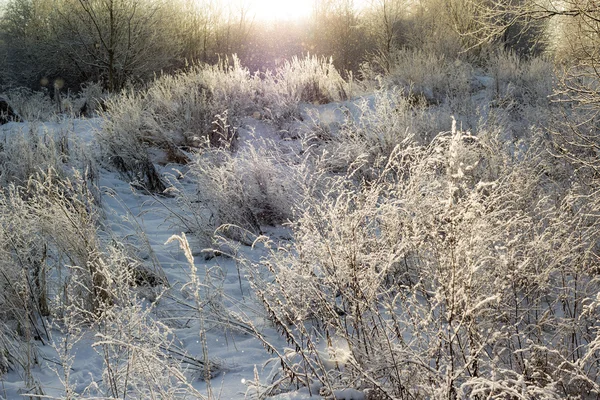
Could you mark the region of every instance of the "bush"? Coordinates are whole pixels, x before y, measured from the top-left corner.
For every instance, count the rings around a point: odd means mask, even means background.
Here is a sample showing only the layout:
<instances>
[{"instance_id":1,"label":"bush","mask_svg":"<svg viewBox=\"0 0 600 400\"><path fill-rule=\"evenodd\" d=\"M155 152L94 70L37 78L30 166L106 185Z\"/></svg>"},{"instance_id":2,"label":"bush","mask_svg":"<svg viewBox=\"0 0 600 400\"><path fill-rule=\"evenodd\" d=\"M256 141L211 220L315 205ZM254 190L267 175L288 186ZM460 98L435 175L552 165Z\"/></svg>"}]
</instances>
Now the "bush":
<instances>
[{"instance_id":1,"label":"bush","mask_svg":"<svg viewBox=\"0 0 600 400\"><path fill-rule=\"evenodd\" d=\"M226 59L216 66L197 66L184 73L171 76L162 76L154 81L145 92L138 93L127 91L107 102L106 122L98 134L105 158L115 167L125 173L130 180L139 181L140 185L152 191L163 192L165 187L153 169L148 150L153 147L162 149L165 162L187 163L190 159L181 149L212 147L235 148L236 132L242 118L255 115L282 124L298 116L301 102L317 102L338 100L347 97L351 92L350 84L343 80L331 64L309 57L303 60L294 59L273 74L268 73L262 77L257 74L251 75L234 56L231 63Z\"/></svg>"},{"instance_id":2,"label":"bush","mask_svg":"<svg viewBox=\"0 0 600 400\"><path fill-rule=\"evenodd\" d=\"M379 79L386 87L397 87L404 91L405 96L414 96L416 101L423 100L431 104L438 104L443 102L448 98L468 98L471 88L471 79L473 72L469 64L459 59L452 60L430 51L402 49L394 52L386 62L388 66L384 68L385 73L379 78L374 74L372 65L366 64L362 67L367 79Z\"/></svg>"},{"instance_id":3,"label":"bush","mask_svg":"<svg viewBox=\"0 0 600 400\"><path fill-rule=\"evenodd\" d=\"M104 361L101 381L93 381L87 388L85 394L90 397L103 396L114 398L125 398L129 396L136 398L160 398L171 399L204 398L190 383L187 376L188 368L184 367L183 359L188 364L196 363L198 367L202 368L202 361L185 355L183 350L179 347L172 330L166 325L157 320L152 314L157 303L149 307L128 293L123 299L125 303L107 310L99 322L95 341L92 345ZM213 367L213 373L218 370L216 363ZM198 374L204 374L202 370Z\"/></svg>"},{"instance_id":4,"label":"bush","mask_svg":"<svg viewBox=\"0 0 600 400\"><path fill-rule=\"evenodd\" d=\"M349 99L353 95L352 86L352 82L345 81L334 66L332 60L307 55L303 60L295 56L290 60L286 60L281 67L277 69L276 78L282 87L283 93L294 99L296 103L301 102L317 104L324 104L336 101L341 101Z\"/></svg>"},{"instance_id":5,"label":"bush","mask_svg":"<svg viewBox=\"0 0 600 400\"><path fill-rule=\"evenodd\" d=\"M593 303L599 287L594 275L597 264L598 216L584 212L596 206L583 200L584 193L574 188L558 192L544 171L548 160L543 148L510 157L501 151L500 141L483 131L479 137L456 130L438 135L428 146L397 148L377 181L358 183L352 176L327 178L330 191L310 193L304 200L304 209L292 226L295 238L291 247L272 247L270 256L258 265L249 264L253 287L275 325L291 346L289 352L280 355L282 369L276 381L267 382L271 394L298 385L316 385L324 396L350 387L380 398L436 398L515 395L555 398L596 390L600 377L589 351L595 351L596 334L585 305Z\"/></svg>"},{"instance_id":6,"label":"bush","mask_svg":"<svg viewBox=\"0 0 600 400\"><path fill-rule=\"evenodd\" d=\"M251 80L247 71L240 67L238 60L234 58L234 65L230 67L227 61L213 67L194 67L191 71L171 76L165 75L155 80L145 92L124 91L121 95L107 101L106 123L97 134L105 156L115 167L128 175L128 179L140 181L142 186L152 191L163 192L165 187L156 173L148 155L149 146L162 149L166 154L166 162L187 162L187 156L180 151L180 147L199 147L207 145L218 146L228 144L234 139L229 120L240 118L250 105Z\"/></svg>"},{"instance_id":7,"label":"bush","mask_svg":"<svg viewBox=\"0 0 600 400\"><path fill-rule=\"evenodd\" d=\"M553 93L556 81L555 71L552 63L540 57L535 57L528 59L521 58L515 52L499 50L492 54L488 62L488 72L495 80L494 94L500 105L512 102L520 104L535 106L548 106L550 102L550 97Z\"/></svg>"},{"instance_id":8,"label":"bush","mask_svg":"<svg viewBox=\"0 0 600 400\"><path fill-rule=\"evenodd\" d=\"M27 132L19 131L15 129L4 131L4 142L0 149L0 180L5 188L11 183L19 185L24 185L30 177L42 170L52 169L63 175L64 169L64 164L68 157L68 133L63 131L62 138L57 141L43 126L31 124Z\"/></svg>"},{"instance_id":9,"label":"bush","mask_svg":"<svg viewBox=\"0 0 600 400\"><path fill-rule=\"evenodd\" d=\"M28 89L21 88L9 90L6 95L10 103L19 116L26 121L48 121L56 117L59 109L57 103L52 100L47 93L42 91L38 92L34 92Z\"/></svg>"},{"instance_id":10,"label":"bush","mask_svg":"<svg viewBox=\"0 0 600 400\"><path fill-rule=\"evenodd\" d=\"M424 102L414 103L410 97L406 97L402 89L381 89L371 95L341 104L338 108L324 107L310 110L306 136L304 140L307 154L318 160L318 167L328 172L345 174L352 172L357 180L364 179L371 181L379 177L392 155L400 149L404 151L408 148L429 143L442 126L447 125L453 118L449 109L443 106L432 108ZM411 152L406 152L408 158Z\"/></svg>"},{"instance_id":11,"label":"bush","mask_svg":"<svg viewBox=\"0 0 600 400\"><path fill-rule=\"evenodd\" d=\"M215 233L234 238L250 245L256 236L261 234L263 225L276 225L284 223L293 218L298 189L297 184L294 180L297 167L293 156L286 156L274 144L264 139L247 145L234 154L225 149L208 149L193 157L185 179L191 179L192 185L191 191L173 179L170 193L176 196L180 209L173 218L175 224L197 235L203 247L212 244Z\"/></svg>"}]
</instances>

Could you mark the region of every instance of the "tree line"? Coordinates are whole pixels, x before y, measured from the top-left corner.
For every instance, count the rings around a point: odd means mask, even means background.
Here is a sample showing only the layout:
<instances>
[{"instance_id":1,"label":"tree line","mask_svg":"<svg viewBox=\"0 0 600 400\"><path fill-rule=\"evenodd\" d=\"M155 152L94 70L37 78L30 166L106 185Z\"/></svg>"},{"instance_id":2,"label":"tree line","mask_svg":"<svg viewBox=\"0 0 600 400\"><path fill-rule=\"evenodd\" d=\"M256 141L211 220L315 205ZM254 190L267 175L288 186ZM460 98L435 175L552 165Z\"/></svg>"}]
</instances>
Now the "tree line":
<instances>
[{"instance_id":1,"label":"tree line","mask_svg":"<svg viewBox=\"0 0 600 400\"><path fill-rule=\"evenodd\" d=\"M598 13L590 0L547 1L543 3L527 0L418 0L371 0L367 7L358 9L352 0L316 0L309 20L264 22L255 20L249 7L242 2L235 6L226 6L218 0L6 0L0 15L0 88L23 86L36 89L57 84L76 91L84 81L101 82L105 89L118 92L128 84L142 84L158 73L174 71L193 63L215 63L220 59L235 53L250 70L273 69L280 60L307 53L331 57L339 70L357 73L366 60L383 70L388 69L391 55L398 48L414 48L454 57L480 57L485 43L498 42L522 54L540 53L552 47L563 54L594 58L597 35ZM550 35L569 31L569 40L553 40Z\"/></svg>"}]
</instances>

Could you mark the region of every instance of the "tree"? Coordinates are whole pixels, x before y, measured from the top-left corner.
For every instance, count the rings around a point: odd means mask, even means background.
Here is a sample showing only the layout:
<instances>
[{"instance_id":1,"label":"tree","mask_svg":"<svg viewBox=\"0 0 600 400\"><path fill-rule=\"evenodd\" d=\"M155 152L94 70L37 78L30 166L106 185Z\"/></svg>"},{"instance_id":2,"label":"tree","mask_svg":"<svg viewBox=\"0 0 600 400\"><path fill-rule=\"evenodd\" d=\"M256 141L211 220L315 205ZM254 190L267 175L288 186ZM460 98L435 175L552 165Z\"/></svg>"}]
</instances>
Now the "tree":
<instances>
[{"instance_id":1,"label":"tree","mask_svg":"<svg viewBox=\"0 0 600 400\"><path fill-rule=\"evenodd\" d=\"M238 4L232 4L223 12L221 22L218 26L216 37L216 52L220 56L227 56L243 52L247 42L247 37L251 30L253 21L249 14L250 10L249 4L240 1Z\"/></svg>"},{"instance_id":2,"label":"tree","mask_svg":"<svg viewBox=\"0 0 600 400\"><path fill-rule=\"evenodd\" d=\"M127 81L149 78L153 73L170 66L179 51L177 43L174 43L174 32L169 23L170 9L166 0L55 0L56 8L60 16L61 46L69 57L85 75L98 76L109 90L113 91L121 89Z\"/></svg>"},{"instance_id":3,"label":"tree","mask_svg":"<svg viewBox=\"0 0 600 400\"><path fill-rule=\"evenodd\" d=\"M404 0L370 0L371 11L369 16L370 24L370 30L375 39L377 51L381 53L385 58L389 58L393 50L399 46L399 41L401 30L401 25L402 19L407 17L408 11L408 3Z\"/></svg>"},{"instance_id":4,"label":"tree","mask_svg":"<svg viewBox=\"0 0 600 400\"><path fill-rule=\"evenodd\" d=\"M474 29L475 10L471 0L370 0L370 7L366 13L365 18L370 34L373 38L375 45L377 63L385 69L389 69L394 51L401 48L417 49L438 54L442 54L452 58L461 56L465 49L471 49L476 44L467 34Z\"/></svg>"},{"instance_id":5,"label":"tree","mask_svg":"<svg viewBox=\"0 0 600 400\"><path fill-rule=\"evenodd\" d=\"M369 44L362 28L359 17L355 9L353 0L323 0L315 2L312 32L312 47L315 53L328 57L333 57L334 62L340 70L357 70L364 57Z\"/></svg>"},{"instance_id":6,"label":"tree","mask_svg":"<svg viewBox=\"0 0 600 400\"><path fill-rule=\"evenodd\" d=\"M11 72L7 78L12 84L37 88L41 82L49 82L60 77L68 88L78 89L80 84L86 81L101 81L108 90L120 90L126 82L144 80L152 77L154 73L169 68L175 64L180 53L180 46L176 36L176 25L171 22L176 13L173 3L166 0L8 0L6 11L1 19L0 40L1 50L6 56L5 69Z\"/></svg>"},{"instance_id":7,"label":"tree","mask_svg":"<svg viewBox=\"0 0 600 400\"><path fill-rule=\"evenodd\" d=\"M216 0L181 0L179 10L180 12L176 20L180 25L178 28L180 37L179 40L182 44L182 57L191 62L198 61L207 63L216 61L215 56L217 52L216 45L218 29L223 24L223 9L221 3Z\"/></svg>"},{"instance_id":8,"label":"tree","mask_svg":"<svg viewBox=\"0 0 600 400\"><path fill-rule=\"evenodd\" d=\"M478 44L468 35L475 29L474 21L477 10L472 6L477 1L486 1L484 0L420 0L419 2L411 6L405 29L404 40L409 47L417 48L445 55L451 58L462 57L474 50L478 50Z\"/></svg>"},{"instance_id":9,"label":"tree","mask_svg":"<svg viewBox=\"0 0 600 400\"><path fill-rule=\"evenodd\" d=\"M8 83L33 87L38 86L42 78L62 75L69 68L57 56L57 48L51 44L55 42L51 27L53 23L52 12L52 4L44 0L10 0L6 5L5 10L0 19L0 51L5 79Z\"/></svg>"},{"instance_id":10,"label":"tree","mask_svg":"<svg viewBox=\"0 0 600 400\"><path fill-rule=\"evenodd\" d=\"M478 4L478 28L472 32L481 40L489 42L504 38L508 30L517 26L525 26L527 22L545 21L549 48L553 49L557 61L562 68L555 100L568 103L574 111L569 113L563 117L563 124L558 131L554 126L550 130L557 133L558 145L562 147L559 151L563 156L592 167L596 177L600 171L600 137L598 133L600 126L600 7L597 0L548 0L544 1L532 0L523 1L507 0L494 0L485 4Z\"/></svg>"}]
</instances>

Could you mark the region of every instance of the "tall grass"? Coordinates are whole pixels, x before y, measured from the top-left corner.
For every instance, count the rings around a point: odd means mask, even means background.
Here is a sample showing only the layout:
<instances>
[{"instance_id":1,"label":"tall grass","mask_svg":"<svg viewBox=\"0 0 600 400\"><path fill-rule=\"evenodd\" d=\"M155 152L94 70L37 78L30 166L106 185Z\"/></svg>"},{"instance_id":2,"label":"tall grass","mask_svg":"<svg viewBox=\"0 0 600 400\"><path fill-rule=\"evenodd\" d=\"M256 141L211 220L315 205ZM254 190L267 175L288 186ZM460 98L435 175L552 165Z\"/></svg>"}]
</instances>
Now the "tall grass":
<instances>
[{"instance_id":1,"label":"tall grass","mask_svg":"<svg viewBox=\"0 0 600 400\"><path fill-rule=\"evenodd\" d=\"M104 105L104 101L109 97L99 84L90 82L81 86L81 92L75 93L67 92L61 93L59 89L55 90L52 98L47 89L35 92L29 89L23 88L17 88L6 91L6 97L16 113L24 120L31 122L54 121L60 120L66 117L76 118L81 117L89 117L97 115Z\"/></svg>"},{"instance_id":2,"label":"tall grass","mask_svg":"<svg viewBox=\"0 0 600 400\"><path fill-rule=\"evenodd\" d=\"M299 105L304 102L319 103L348 98L351 94L351 85L342 79L330 62L307 56L304 60L296 59L286 63L280 70L262 75L252 74L239 64L239 60L234 56L230 62L227 58L214 66L196 66L185 72L172 76L160 76L143 92L127 92L107 102L106 124L98 134L106 158L116 167L129 172L130 180L136 175L146 175L144 184L150 185L150 174L139 168L148 165L147 146L156 146L166 151L166 161L181 162L186 160L186 156L180 152L180 148L218 147L229 146L235 141L235 131L243 117L256 116L280 123L299 117ZM159 185L158 189L165 189Z\"/></svg>"},{"instance_id":3,"label":"tall grass","mask_svg":"<svg viewBox=\"0 0 600 400\"><path fill-rule=\"evenodd\" d=\"M284 154L274 143L268 140L258 141L262 144L246 145L234 153L226 149L210 148L192 157L186 175L170 179L171 187L168 192L176 197L178 208L172 212L169 218L173 224L194 234L202 248L210 248L216 236L222 235L242 242L247 245L251 245L255 238L261 234L264 226L276 226L293 219L299 188L293 177L297 175L296 168L297 156ZM180 183L181 178L190 184L185 185Z\"/></svg>"},{"instance_id":4,"label":"tall grass","mask_svg":"<svg viewBox=\"0 0 600 400\"><path fill-rule=\"evenodd\" d=\"M423 146L396 147L378 180L359 183L351 175L326 178L329 192L308 194L303 203L303 210L293 225L294 240L291 248L273 248L270 257L251 267L253 288L269 313L271 321L293 347L281 363L285 378L277 382L278 390L288 390L295 385L318 385L323 395L347 388L359 389L373 398L441 398L510 395L558 398L583 392L577 382L594 391L600 378L594 364L596 333L587 310L600 288L594 272L597 266L598 214L590 214L595 202L585 202L579 190L569 190L557 196L543 169L547 153L538 150L523 155L518 163L503 155L498 139L486 134L475 136L455 128ZM271 273L266 279L261 271L266 268Z\"/></svg>"}]
</instances>

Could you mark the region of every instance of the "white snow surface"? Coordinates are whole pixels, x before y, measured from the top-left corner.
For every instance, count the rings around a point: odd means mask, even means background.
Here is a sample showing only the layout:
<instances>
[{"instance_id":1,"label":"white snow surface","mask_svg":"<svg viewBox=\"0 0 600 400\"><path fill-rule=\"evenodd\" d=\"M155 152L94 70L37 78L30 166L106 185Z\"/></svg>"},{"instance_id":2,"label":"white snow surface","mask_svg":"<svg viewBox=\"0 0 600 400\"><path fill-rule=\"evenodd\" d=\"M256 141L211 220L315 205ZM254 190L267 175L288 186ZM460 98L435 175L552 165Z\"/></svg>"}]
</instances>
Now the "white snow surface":
<instances>
[{"instance_id":1,"label":"white snow surface","mask_svg":"<svg viewBox=\"0 0 600 400\"><path fill-rule=\"evenodd\" d=\"M169 280L170 288L157 307L155 317L172 328L188 356L202 359L201 327L194 311L187 310L177 302L193 304L193 299L186 299L181 292L182 286L189 281L189 266L177 243L165 244L172 235L180 235L183 230L170 222L168 208L177 209L175 199L167 197L157 199L134 189L115 172L100 167L99 188L102 194L102 205L106 235L136 247L148 268L154 269L157 261ZM251 334L213 324L209 327L206 338L210 359L219 361L224 368L210 381L215 398L228 399L246 398L247 382L254 380L255 366L261 378L267 377L276 362L265 365L273 356L267 352L260 341ZM229 312L243 315L252 320L270 342L283 351L287 344L269 323L262 307L250 294L250 288L242 267L233 258L219 257L206 260L192 237L188 236L199 274L216 267L216 279L221 281L226 305ZM83 391L93 379L97 381L102 378L103 358L91 346L94 340L91 330L73 348L76 355L70 374L77 392ZM50 344L34 343L39 363L33 370L34 378L48 398L61 398L64 394L64 387L61 383L57 352ZM68 130L70 134L69 140L76 141L93 155L99 149L93 131L101 127L102 119L66 119L56 122L36 124L47 134ZM240 130L241 146L250 141L255 141L257 146L263 145L265 138L290 147L291 152L296 145L293 140L267 123L247 117ZM22 372L11 371L0 378L0 399L20 399L29 390ZM9 123L0 128L0 141L7 141L15 133L29 131L31 123ZM267 251L259 245L252 248L240 244L237 252L257 262ZM305 387L296 392L277 395L276 399L293 399L318 398L318 388L313 388L311 396ZM264 227L265 232L273 239L289 240L289 233L284 227ZM194 387L207 394L206 384L201 377L191 377ZM186 167L179 165L157 166L160 173L170 173ZM352 392L339 392L340 398L361 399L360 394ZM57 343L63 338L59 329L52 329L52 340ZM336 114L335 109L329 106L317 111ZM193 183L184 178L181 185L193 187Z\"/></svg>"}]
</instances>

